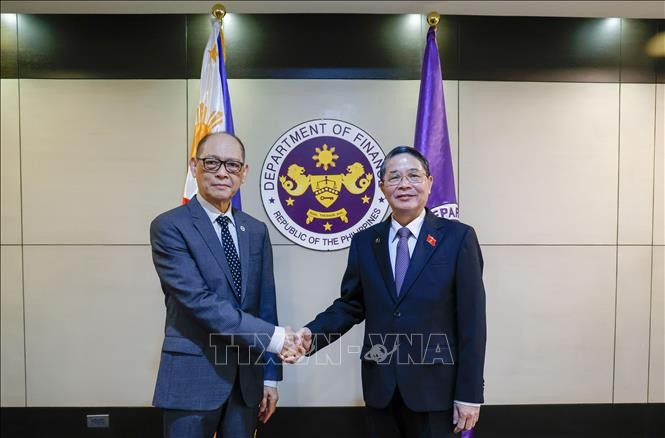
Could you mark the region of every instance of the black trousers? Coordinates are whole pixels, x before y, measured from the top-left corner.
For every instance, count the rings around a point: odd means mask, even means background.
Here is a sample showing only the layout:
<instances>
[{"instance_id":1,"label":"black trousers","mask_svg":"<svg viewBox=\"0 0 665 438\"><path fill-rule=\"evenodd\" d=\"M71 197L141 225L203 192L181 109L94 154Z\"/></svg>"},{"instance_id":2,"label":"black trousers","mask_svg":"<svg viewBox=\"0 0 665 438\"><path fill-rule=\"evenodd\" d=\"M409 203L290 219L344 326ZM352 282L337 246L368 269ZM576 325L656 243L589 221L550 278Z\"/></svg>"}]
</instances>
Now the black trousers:
<instances>
[{"instance_id":1,"label":"black trousers","mask_svg":"<svg viewBox=\"0 0 665 438\"><path fill-rule=\"evenodd\" d=\"M393 397L387 407L379 409L379 408L366 407L367 418L367 436L371 438L451 438L456 436L453 431L454 427L452 420L452 410L427 412L414 412L406 406L397 388Z\"/></svg>"}]
</instances>

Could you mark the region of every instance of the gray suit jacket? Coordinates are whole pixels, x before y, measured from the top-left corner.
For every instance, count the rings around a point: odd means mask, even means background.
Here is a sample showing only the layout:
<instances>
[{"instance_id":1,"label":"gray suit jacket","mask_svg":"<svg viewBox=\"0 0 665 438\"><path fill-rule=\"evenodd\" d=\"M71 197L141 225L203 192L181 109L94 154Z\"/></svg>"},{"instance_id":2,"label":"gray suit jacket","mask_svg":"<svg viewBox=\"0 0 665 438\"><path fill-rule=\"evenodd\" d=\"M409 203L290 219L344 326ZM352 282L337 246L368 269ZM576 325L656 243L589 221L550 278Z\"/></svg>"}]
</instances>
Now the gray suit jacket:
<instances>
[{"instance_id":1,"label":"gray suit jacket","mask_svg":"<svg viewBox=\"0 0 665 438\"><path fill-rule=\"evenodd\" d=\"M263 380L282 380L281 365L276 356L265 351L278 323L277 317L271 245L265 224L240 211L233 211L238 237L239 252L242 269L242 282L241 301L234 294L232 276L219 240L209 219L195 196L189 203L161 214L152 222L150 230L153 260L165 297L166 312L165 333L153 402L156 407L191 410L211 410L220 407L230 395L237 373L244 401L249 406L259 405L263 395Z\"/></svg>"}]
</instances>

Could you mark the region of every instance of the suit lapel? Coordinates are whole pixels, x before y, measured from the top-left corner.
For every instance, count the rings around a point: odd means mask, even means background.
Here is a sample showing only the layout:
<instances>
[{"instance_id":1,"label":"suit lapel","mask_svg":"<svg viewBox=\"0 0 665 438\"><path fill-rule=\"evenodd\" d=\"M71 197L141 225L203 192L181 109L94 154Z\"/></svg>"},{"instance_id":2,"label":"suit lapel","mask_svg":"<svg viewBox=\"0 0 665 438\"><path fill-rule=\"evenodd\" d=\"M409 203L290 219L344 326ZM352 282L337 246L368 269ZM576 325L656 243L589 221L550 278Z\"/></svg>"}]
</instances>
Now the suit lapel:
<instances>
[{"instance_id":1,"label":"suit lapel","mask_svg":"<svg viewBox=\"0 0 665 438\"><path fill-rule=\"evenodd\" d=\"M232 289L233 287L233 278L226 259L220 240L216 235L215 230L208 216L196 198L195 196L187 204L193 219L193 224L200 234L227 278Z\"/></svg>"},{"instance_id":2,"label":"suit lapel","mask_svg":"<svg viewBox=\"0 0 665 438\"><path fill-rule=\"evenodd\" d=\"M247 226L243 213L235 209L234 208L233 213L237 235L239 250L239 256L241 264L241 303L245 299L249 274L249 234L247 231Z\"/></svg>"},{"instance_id":3,"label":"suit lapel","mask_svg":"<svg viewBox=\"0 0 665 438\"><path fill-rule=\"evenodd\" d=\"M396 289L389 254L389 244L388 240L389 236L390 221L390 217L378 227L376 227L376 235L372 244L372 249L383 278L390 298L395 302L396 298Z\"/></svg>"},{"instance_id":4,"label":"suit lapel","mask_svg":"<svg viewBox=\"0 0 665 438\"><path fill-rule=\"evenodd\" d=\"M444 222L428 211L426 215L417 240L416 245L407 270L401 292L397 300L401 302L408 293L436 249L442 241Z\"/></svg>"}]
</instances>

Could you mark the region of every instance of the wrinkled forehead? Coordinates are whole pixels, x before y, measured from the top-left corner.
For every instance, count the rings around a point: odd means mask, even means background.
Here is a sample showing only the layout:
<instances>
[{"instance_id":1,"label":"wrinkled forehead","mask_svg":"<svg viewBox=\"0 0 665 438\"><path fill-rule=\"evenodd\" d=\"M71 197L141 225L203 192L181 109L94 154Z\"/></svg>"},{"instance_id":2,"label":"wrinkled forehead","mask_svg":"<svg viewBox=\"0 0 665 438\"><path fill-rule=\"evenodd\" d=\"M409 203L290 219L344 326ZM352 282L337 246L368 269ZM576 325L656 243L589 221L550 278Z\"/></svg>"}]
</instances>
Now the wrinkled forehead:
<instances>
[{"instance_id":1,"label":"wrinkled forehead","mask_svg":"<svg viewBox=\"0 0 665 438\"><path fill-rule=\"evenodd\" d=\"M386 162L386 174L393 173L401 173L411 171L424 171L422 164L417 158L410 154L405 153L399 154L392 157Z\"/></svg>"}]
</instances>

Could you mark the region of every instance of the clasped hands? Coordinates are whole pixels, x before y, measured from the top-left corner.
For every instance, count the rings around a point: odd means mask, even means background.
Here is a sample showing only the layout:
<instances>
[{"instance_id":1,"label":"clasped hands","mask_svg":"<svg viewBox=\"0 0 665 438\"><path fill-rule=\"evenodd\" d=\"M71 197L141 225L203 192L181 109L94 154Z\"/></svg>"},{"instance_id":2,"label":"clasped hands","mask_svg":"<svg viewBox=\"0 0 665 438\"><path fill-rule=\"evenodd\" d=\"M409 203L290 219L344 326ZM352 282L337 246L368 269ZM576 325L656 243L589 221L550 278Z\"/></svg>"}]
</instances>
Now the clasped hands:
<instances>
[{"instance_id":1,"label":"clasped hands","mask_svg":"<svg viewBox=\"0 0 665 438\"><path fill-rule=\"evenodd\" d=\"M286 363L292 364L296 362L304 355L309 352L312 344L312 333L306 326L295 332L291 327L287 326L285 329L285 338L283 346L279 356L282 361Z\"/></svg>"}]
</instances>

